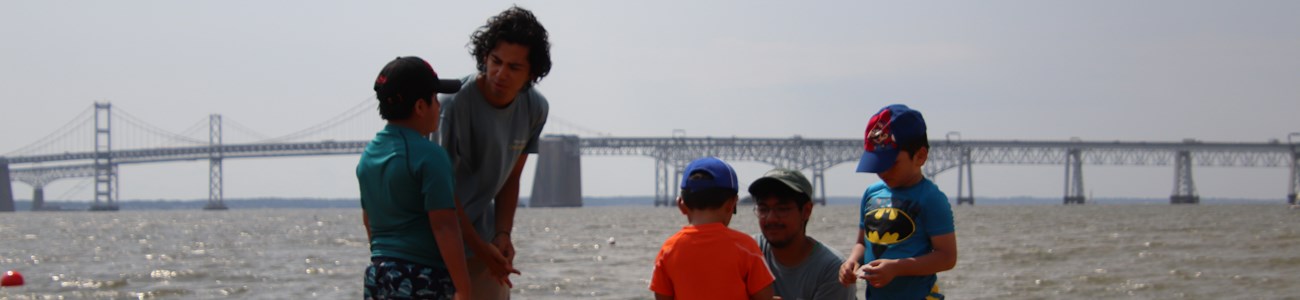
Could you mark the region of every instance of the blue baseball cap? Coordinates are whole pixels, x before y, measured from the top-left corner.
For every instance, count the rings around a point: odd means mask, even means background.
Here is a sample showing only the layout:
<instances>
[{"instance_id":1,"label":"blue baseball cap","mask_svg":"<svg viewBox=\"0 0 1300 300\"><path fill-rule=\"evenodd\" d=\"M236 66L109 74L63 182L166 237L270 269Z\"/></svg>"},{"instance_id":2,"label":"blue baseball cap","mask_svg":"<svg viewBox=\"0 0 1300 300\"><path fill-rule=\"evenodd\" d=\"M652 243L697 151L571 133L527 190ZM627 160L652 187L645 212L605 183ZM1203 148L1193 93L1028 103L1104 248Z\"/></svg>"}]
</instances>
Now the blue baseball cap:
<instances>
[{"instance_id":1,"label":"blue baseball cap","mask_svg":"<svg viewBox=\"0 0 1300 300\"><path fill-rule=\"evenodd\" d=\"M704 157L692 161L686 168L680 185L681 189L693 191L710 188L723 188L738 192L739 191L738 180L734 169L729 165L723 161L715 157ZM690 180L690 175L698 172L703 172L711 176L713 179L705 180Z\"/></svg>"},{"instance_id":2,"label":"blue baseball cap","mask_svg":"<svg viewBox=\"0 0 1300 300\"><path fill-rule=\"evenodd\" d=\"M899 145L901 141L912 142L926 137L926 125L920 112L901 104L894 104L885 107L872 116L865 130L864 151L857 168L857 172L878 173L888 170L894 165L900 152Z\"/></svg>"}]
</instances>

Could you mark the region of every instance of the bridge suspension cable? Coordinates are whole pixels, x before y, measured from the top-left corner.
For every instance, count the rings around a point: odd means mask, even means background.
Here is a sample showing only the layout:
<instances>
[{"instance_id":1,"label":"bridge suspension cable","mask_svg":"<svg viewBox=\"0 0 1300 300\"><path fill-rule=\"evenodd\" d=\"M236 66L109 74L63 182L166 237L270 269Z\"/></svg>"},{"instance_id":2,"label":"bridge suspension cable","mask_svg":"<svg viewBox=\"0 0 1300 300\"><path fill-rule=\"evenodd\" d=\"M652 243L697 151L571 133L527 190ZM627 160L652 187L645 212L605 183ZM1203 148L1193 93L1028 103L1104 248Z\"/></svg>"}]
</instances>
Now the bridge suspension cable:
<instances>
[{"instance_id":1,"label":"bridge suspension cable","mask_svg":"<svg viewBox=\"0 0 1300 300\"><path fill-rule=\"evenodd\" d=\"M91 131L85 129L93 124L93 106L86 108L69 121L59 128L46 135L39 140L21 148L8 152L3 156L15 156L78 151L92 147L93 140L87 137Z\"/></svg>"},{"instance_id":2,"label":"bridge suspension cable","mask_svg":"<svg viewBox=\"0 0 1300 300\"><path fill-rule=\"evenodd\" d=\"M206 139L201 139L190 137L175 133L149 123L140 118L135 116L128 112L117 104L117 108L112 111L115 116L114 121L122 120L122 124L130 128L119 128L114 131L124 132L127 138L114 141L117 149L137 149L152 148L172 146L185 146L202 145L207 143Z\"/></svg>"},{"instance_id":3,"label":"bridge suspension cable","mask_svg":"<svg viewBox=\"0 0 1300 300\"><path fill-rule=\"evenodd\" d=\"M227 131L224 133L235 133L234 135L224 134L223 139L226 143L233 144L245 142L248 143L254 143L260 141L270 140L271 137L250 128L240 123L229 117L223 116L222 124L227 127L223 129L231 129L234 131ZM209 129L204 127L205 132Z\"/></svg>"},{"instance_id":4,"label":"bridge suspension cable","mask_svg":"<svg viewBox=\"0 0 1300 300\"><path fill-rule=\"evenodd\" d=\"M378 103L374 96L369 96L356 104L351 108L327 120L298 131L284 135L261 141L261 143L281 143L306 140L310 137L329 140L338 138L349 139L365 139L379 128L360 128L360 126L347 126L359 120L364 121L368 119L358 117L370 112L376 114ZM339 130L338 134L331 134L330 130ZM372 120L368 122L376 122Z\"/></svg>"},{"instance_id":5,"label":"bridge suspension cable","mask_svg":"<svg viewBox=\"0 0 1300 300\"><path fill-rule=\"evenodd\" d=\"M548 118L546 127L542 130L547 134L572 134L581 136L598 137L611 137L611 133L590 129L554 115L550 115Z\"/></svg>"},{"instance_id":6,"label":"bridge suspension cable","mask_svg":"<svg viewBox=\"0 0 1300 300\"><path fill-rule=\"evenodd\" d=\"M205 137L208 132L209 128L209 121L206 117L201 119L197 120L191 125L184 130L179 133L179 135L196 139L203 139L200 137Z\"/></svg>"}]
</instances>

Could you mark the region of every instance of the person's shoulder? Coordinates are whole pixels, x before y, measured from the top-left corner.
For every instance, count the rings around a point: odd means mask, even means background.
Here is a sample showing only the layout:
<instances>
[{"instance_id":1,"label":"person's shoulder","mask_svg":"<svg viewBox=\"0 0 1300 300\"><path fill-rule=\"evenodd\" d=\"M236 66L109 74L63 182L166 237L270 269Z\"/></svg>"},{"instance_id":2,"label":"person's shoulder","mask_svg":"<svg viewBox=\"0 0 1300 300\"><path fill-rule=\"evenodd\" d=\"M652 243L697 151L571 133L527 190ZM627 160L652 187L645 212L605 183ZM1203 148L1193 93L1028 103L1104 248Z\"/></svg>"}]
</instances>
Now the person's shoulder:
<instances>
[{"instance_id":1,"label":"person's shoulder","mask_svg":"<svg viewBox=\"0 0 1300 300\"><path fill-rule=\"evenodd\" d=\"M430 158L448 158L448 153L444 148L438 144L423 137L417 138L408 138L409 155L413 157Z\"/></svg>"},{"instance_id":2,"label":"person's shoulder","mask_svg":"<svg viewBox=\"0 0 1300 300\"><path fill-rule=\"evenodd\" d=\"M462 84L460 91L449 94L440 94L437 96L444 109L456 107L457 102L458 103L464 102L464 99L477 96L480 97L475 86L476 78L476 73L459 78Z\"/></svg>"},{"instance_id":3,"label":"person's shoulder","mask_svg":"<svg viewBox=\"0 0 1300 300\"><path fill-rule=\"evenodd\" d=\"M682 240L687 239L687 235L685 230L679 230L665 240L661 246L660 251L661 255L668 255L672 253L676 249L678 245Z\"/></svg>"},{"instance_id":4,"label":"person's shoulder","mask_svg":"<svg viewBox=\"0 0 1300 300\"><path fill-rule=\"evenodd\" d=\"M535 85L526 89L527 94L530 99L529 104L531 109L544 112L549 110L549 104L548 100L538 89Z\"/></svg>"},{"instance_id":5,"label":"person's shoulder","mask_svg":"<svg viewBox=\"0 0 1300 300\"><path fill-rule=\"evenodd\" d=\"M920 184L918 192L927 200L936 201L942 201L946 203L948 199L946 195L934 182L927 178L922 180Z\"/></svg>"},{"instance_id":6,"label":"person's shoulder","mask_svg":"<svg viewBox=\"0 0 1300 300\"><path fill-rule=\"evenodd\" d=\"M884 181L878 181L868 187L864 193L864 196L868 196L874 194L884 191L886 191L890 188L886 185Z\"/></svg>"},{"instance_id":7,"label":"person's shoulder","mask_svg":"<svg viewBox=\"0 0 1300 300\"><path fill-rule=\"evenodd\" d=\"M740 243L748 247L752 246L752 249L758 249L759 245L756 240L753 236L729 227L726 227L724 231L727 237Z\"/></svg>"}]
</instances>

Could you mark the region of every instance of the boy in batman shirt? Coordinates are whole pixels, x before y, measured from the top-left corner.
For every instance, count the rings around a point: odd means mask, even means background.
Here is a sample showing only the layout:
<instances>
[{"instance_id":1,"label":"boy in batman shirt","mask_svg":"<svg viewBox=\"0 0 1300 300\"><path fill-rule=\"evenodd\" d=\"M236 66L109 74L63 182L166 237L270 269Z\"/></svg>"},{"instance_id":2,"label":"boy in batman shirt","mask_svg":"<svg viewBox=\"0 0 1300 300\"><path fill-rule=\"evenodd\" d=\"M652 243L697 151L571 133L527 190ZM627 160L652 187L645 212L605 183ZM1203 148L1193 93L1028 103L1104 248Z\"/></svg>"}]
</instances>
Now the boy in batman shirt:
<instances>
[{"instance_id":1,"label":"boy in batman shirt","mask_svg":"<svg viewBox=\"0 0 1300 300\"><path fill-rule=\"evenodd\" d=\"M877 174L882 180L867 188L862 199L858 240L851 253L840 269L840 282L847 285L852 284L859 278L867 281L865 299L943 299L937 281L936 273L952 269L957 262L957 248L951 207L945 194L932 182L923 176L921 169L928 157L929 147L925 123L919 111L913 110L904 105L896 104L883 108L871 118L866 128L864 145L865 151L861 158L857 171Z\"/></svg>"}]
</instances>

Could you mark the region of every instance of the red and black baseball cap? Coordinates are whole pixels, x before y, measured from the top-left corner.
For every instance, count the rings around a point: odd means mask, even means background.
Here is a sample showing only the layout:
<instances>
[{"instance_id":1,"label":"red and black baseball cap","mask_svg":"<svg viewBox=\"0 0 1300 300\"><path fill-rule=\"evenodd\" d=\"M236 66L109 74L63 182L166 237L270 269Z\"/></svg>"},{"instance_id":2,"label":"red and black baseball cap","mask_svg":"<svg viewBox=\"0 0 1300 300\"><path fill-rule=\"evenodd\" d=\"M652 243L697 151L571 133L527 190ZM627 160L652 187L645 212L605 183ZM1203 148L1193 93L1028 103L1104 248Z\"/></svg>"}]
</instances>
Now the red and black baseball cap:
<instances>
[{"instance_id":1,"label":"red and black baseball cap","mask_svg":"<svg viewBox=\"0 0 1300 300\"><path fill-rule=\"evenodd\" d=\"M455 93L459 91L462 85L461 81L454 79L440 80L437 74L425 60L415 56L398 57L386 65L381 71L374 83L374 90L378 99L408 99L412 100L431 97L435 93Z\"/></svg>"}]
</instances>

